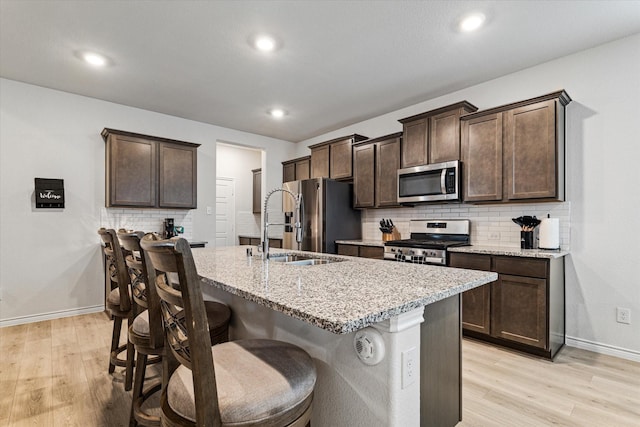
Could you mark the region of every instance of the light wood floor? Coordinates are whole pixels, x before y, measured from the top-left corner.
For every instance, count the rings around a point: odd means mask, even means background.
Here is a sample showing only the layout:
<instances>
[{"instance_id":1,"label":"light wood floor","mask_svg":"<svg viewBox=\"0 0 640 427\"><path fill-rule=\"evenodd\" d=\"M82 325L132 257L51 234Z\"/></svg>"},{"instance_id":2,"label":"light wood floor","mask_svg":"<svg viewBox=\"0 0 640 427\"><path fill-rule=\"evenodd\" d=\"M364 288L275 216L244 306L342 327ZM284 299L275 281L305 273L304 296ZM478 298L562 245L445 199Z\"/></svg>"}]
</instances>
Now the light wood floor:
<instances>
[{"instance_id":1,"label":"light wood floor","mask_svg":"<svg viewBox=\"0 0 640 427\"><path fill-rule=\"evenodd\" d=\"M465 339L463 346L463 421L458 427L485 426L640 426L640 364L565 346L553 363ZM105 313L99 313L11 327L0 328L0 426L127 426L130 404L130 392L124 392L122 367L113 375L107 374L108 352L112 324Z\"/></svg>"}]
</instances>

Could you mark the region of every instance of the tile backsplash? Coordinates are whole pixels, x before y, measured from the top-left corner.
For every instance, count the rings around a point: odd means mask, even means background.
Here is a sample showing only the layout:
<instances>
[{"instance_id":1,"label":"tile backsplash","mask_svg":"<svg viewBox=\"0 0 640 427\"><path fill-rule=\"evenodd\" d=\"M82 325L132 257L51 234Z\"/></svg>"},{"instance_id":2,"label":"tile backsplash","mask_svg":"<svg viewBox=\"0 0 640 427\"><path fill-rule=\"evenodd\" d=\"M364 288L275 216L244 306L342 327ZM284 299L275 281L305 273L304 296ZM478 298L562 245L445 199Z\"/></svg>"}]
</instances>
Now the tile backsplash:
<instances>
[{"instance_id":1,"label":"tile backsplash","mask_svg":"<svg viewBox=\"0 0 640 427\"><path fill-rule=\"evenodd\" d=\"M559 218L560 226L560 245L563 250L570 250L570 202L557 202L557 203L486 205L450 204L436 205L421 205L411 208L377 209L362 210L362 226L363 240L382 240L382 235L379 229L379 221L383 218L392 220L403 238L409 238L409 219L469 219L471 223L471 244L493 246L520 247L520 229L511 219L524 215L535 216L540 219L546 218L549 213L551 217Z\"/></svg>"},{"instance_id":2,"label":"tile backsplash","mask_svg":"<svg viewBox=\"0 0 640 427\"><path fill-rule=\"evenodd\" d=\"M364 240L383 240L379 227L380 218L392 219L402 238L409 238L409 220L414 219L469 219L471 223L471 244L478 245L520 247L520 228L510 219L521 216L527 215L545 218L549 213L551 217L559 218L560 226L560 245L563 250L570 250L570 202L555 203L492 205L471 205L461 204L419 205L412 208L370 209L362 211L362 232ZM101 208L101 223L103 227L116 229L123 228L136 230L162 232L164 218L174 218L175 225L184 227L184 238L193 239L193 210L174 210ZM260 216L251 212L237 212L236 217L236 234L260 236ZM269 232L270 237L282 237L282 226L271 226ZM276 210L270 212L270 222L282 222L282 213Z\"/></svg>"},{"instance_id":3,"label":"tile backsplash","mask_svg":"<svg viewBox=\"0 0 640 427\"><path fill-rule=\"evenodd\" d=\"M163 229L163 222L165 218L174 218L174 225L184 227L184 232L182 236L188 240L193 239L193 210L140 209L101 208L101 227L117 229L122 228L139 231L150 232L157 232L162 233Z\"/></svg>"}]
</instances>

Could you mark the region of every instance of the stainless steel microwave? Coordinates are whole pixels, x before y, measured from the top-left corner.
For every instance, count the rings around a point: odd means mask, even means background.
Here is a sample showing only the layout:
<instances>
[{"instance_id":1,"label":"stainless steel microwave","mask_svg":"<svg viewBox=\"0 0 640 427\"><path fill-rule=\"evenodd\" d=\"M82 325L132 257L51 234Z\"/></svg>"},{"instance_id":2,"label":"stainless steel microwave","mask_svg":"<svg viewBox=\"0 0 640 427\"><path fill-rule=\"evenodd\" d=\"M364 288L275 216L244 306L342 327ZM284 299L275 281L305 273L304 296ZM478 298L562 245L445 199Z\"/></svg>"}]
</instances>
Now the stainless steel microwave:
<instances>
[{"instance_id":1,"label":"stainless steel microwave","mask_svg":"<svg viewBox=\"0 0 640 427\"><path fill-rule=\"evenodd\" d=\"M461 166L459 161L451 161L440 163L406 168L398 170L398 203L403 204L409 204L425 202L449 201L460 201L461 197L460 186L460 182Z\"/></svg>"}]
</instances>

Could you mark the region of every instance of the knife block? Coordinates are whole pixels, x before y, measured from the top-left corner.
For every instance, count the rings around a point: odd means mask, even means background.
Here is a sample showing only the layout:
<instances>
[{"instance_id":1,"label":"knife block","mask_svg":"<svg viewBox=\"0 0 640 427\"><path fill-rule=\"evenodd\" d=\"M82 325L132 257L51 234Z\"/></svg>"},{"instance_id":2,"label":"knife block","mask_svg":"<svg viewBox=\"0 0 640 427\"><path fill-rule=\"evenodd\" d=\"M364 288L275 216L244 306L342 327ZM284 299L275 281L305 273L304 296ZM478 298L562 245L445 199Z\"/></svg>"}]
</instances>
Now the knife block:
<instances>
[{"instance_id":1,"label":"knife block","mask_svg":"<svg viewBox=\"0 0 640 427\"><path fill-rule=\"evenodd\" d=\"M394 227L391 233L382 233L382 241L384 242L394 240L399 240L401 237L399 231Z\"/></svg>"}]
</instances>

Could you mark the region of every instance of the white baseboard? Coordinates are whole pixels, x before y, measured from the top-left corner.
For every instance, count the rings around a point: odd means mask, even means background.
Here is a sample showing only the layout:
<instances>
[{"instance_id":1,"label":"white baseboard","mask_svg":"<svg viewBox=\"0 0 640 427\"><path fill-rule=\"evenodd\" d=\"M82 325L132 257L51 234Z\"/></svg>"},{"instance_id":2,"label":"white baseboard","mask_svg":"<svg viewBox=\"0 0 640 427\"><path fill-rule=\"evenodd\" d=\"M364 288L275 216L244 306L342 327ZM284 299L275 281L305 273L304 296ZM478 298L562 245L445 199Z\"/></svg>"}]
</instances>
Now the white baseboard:
<instances>
[{"instance_id":1,"label":"white baseboard","mask_svg":"<svg viewBox=\"0 0 640 427\"><path fill-rule=\"evenodd\" d=\"M565 345L591 351L597 353L612 356L637 362L640 362L640 352L634 350L626 349L606 344L596 342L574 337L566 336Z\"/></svg>"},{"instance_id":2,"label":"white baseboard","mask_svg":"<svg viewBox=\"0 0 640 427\"><path fill-rule=\"evenodd\" d=\"M0 320L0 327L12 326L36 322L80 315L100 312L105 310L105 305L98 305L77 309L73 309L28 316L17 317L13 318Z\"/></svg>"}]
</instances>

